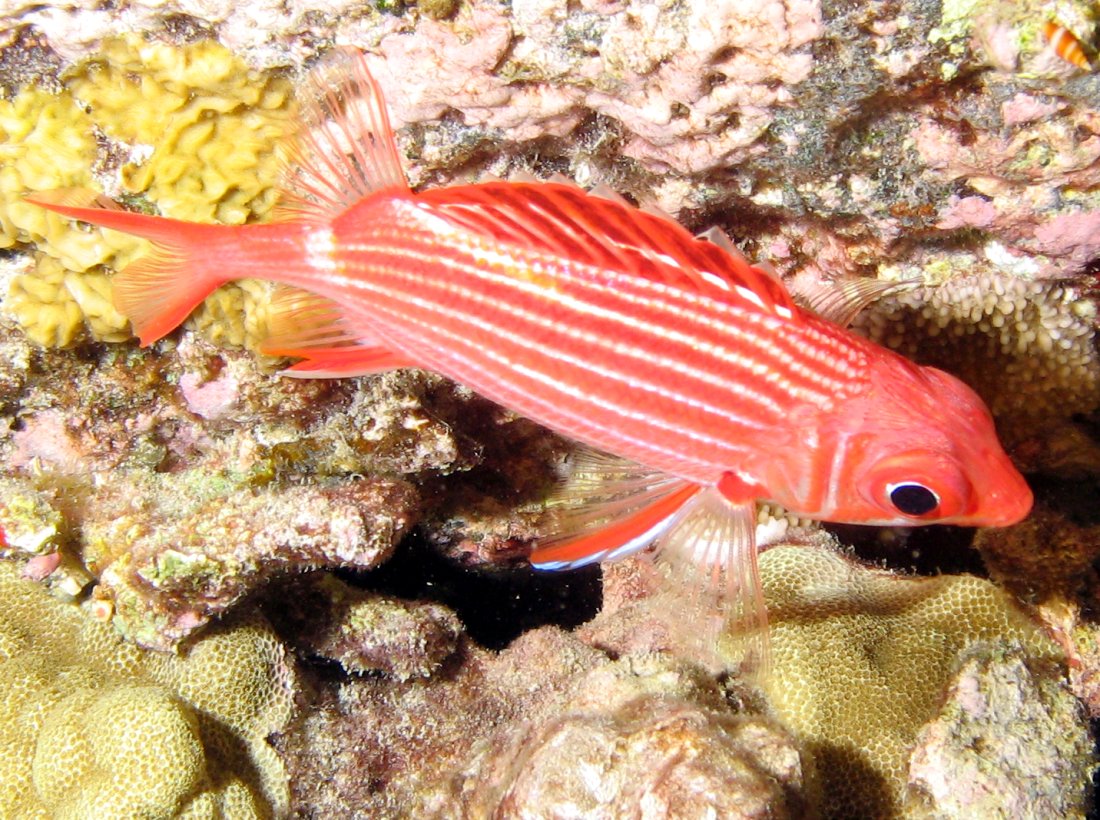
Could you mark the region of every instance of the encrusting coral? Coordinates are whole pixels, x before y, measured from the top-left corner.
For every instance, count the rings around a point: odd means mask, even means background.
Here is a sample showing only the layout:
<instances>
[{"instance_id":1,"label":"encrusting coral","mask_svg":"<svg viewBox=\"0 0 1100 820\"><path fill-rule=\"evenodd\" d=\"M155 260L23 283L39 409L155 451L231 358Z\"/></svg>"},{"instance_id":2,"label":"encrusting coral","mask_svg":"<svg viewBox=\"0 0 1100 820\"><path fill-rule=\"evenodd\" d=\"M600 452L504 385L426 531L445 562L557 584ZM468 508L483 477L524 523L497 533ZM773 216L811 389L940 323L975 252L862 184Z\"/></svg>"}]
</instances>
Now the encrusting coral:
<instances>
[{"instance_id":1,"label":"encrusting coral","mask_svg":"<svg viewBox=\"0 0 1100 820\"><path fill-rule=\"evenodd\" d=\"M265 738L284 726L290 717L296 678L279 641L265 624L254 617L218 626L179 656L150 654L120 640L110 627L94 620L78 606L58 601L34 583L18 578L15 565L0 561L0 597L6 614L0 629L0 814L7 817L269 818L284 813L287 803L286 773L280 760Z\"/></svg>"},{"instance_id":2,"label":"encrusting coral","mask_svg":"<svg viewBox=\"0 0 1100 820\"><path fill-rule=\"evenodd\" d=\"M223 46L210 40L176 46L132 34L104 41L98 55L68 71L60 91L29 84L12 101L0 100L0 156L5 160L0 179L0 246L33 241L39 249L34 271L14 278L6 306L39 344L64 347L89 336L98 341L121 341L129 337L126 321L111 306L110 285L103 266L122 268L144 248L143 243L117 233L77 227L21 200L28 191L100 186L145 207L155 205L161 214L183 219L237 224L266 216L275 203L279 169L275 146L291 131L291 86L285 78L253 72ZM220 341L254 344L261 337L267 287L256 283L241 283L221 289L191 321Z\"/></svg>"},{"instance_id":3,"label":"encrusting coral","mask_svg":"<svg viewBox=\"0 0 1100 820\"><path fill-rule=\"evenodd\" d=\"M463 627L456 615L444 606L430 602L408 602L356 588L327 573L313 573L278 591L279 606L268 608L269 615L281 633L291 635L293 644L304 656L336 661L349 673L380 672L401 681L416 677L428 678L456 651Z\"/></svg>"},{"instance_id":4,"label":"encrusting coral","mask_svg":"<svg viewBox=\"0 0 1100 820\"><path fill-rule=\"evenodd\" d=\"M385 561L415 516L418 498L413 488L403 482L372 478L330 486L278 487L273 490L229 489L188 510L163 510L154 502L135 509L134 498L156 498L164 482L149 481L142 490L122 484L96 496L98 507L82 525L83 557L88 567L98 575L95 598L113 604L113 620L119 631L142 645L167 650L278 573L323 566L368 569Z\"/></svg>"},{"instance_id":5,"label":"encrusting coral","mask_svg":"<svg viewBox=\"0 0 1100 820\"><path fill-rule=\"evenodd\" d=\"M1057 748L1065 766L1029 767L1036 806L1044 799L1063 800L1068 816L1083 816L1095 760L1080 708L1063 682L1060 650L1007 596L987 581L969 576L909 578L861 567L833 552L817 548L776 547L761 555L761 567L772 624L773 672L765 687L773 710L815 760L826 816L888 816L904 804L911 775L909 757L926 722L945 719L941 705L945 690L958 674L959 657L979 658L979 665L1008 651L1032 671L1016 678L1015 688L997 693L998 704L1007 699L1025 700L1038 686L1044 697L1030 706L1035 712L1033 748ZM1012 758L1012 750L1021 741L1010 724L978 717L968 725L976 744Z\"/></svg>"},{"instance_id":6,"label":"encrusting coral","mask_svg":"<svg viewBox=\"0 0 1100 820\"><path fill-rule=\"evenodd\" d=\"M488 816L506 807L538 806L543 816L576 816L603 818L630 816L803 817L808 808L803 757L787 732L773 720L758 714L737 714L715 682L693 668L654 654L605 663L576 676L562 695L531 710L534 719L516 721L478 744L452 786L458 805L455 810L463 816Z\"/></svg>"},{"instance_id":7,"label":"encrusting coral","mask_svg":"<svg viewBox=\"0 0 1100 820\"><path fill-rule=\"evenodd\" d=\"M1074 729L1080 722L1080 706L1066 694L1064 683L1021 650L982 647L964 661L948 689L936 718L923 726L910 757L907 815L948 818L995 817L1037 817L1080 818L1088 816L1089 774L1095 770L1095 754L1089 733ZM990 744L989 738L1012 738L1012 742Z\"/></svg>"},{"instance_id":8,"label":"encrusting coral","mask_svg":"<svg viewBox=\"0 0 1100 820\"><path fill-rule=\"evenodd\" d=\"M1097 345L1097 303L1071 283L1028 281L1008 275L983 274L955 277L940 285L916 288L883 298L857 317L854 327L911 359L951 371L968 383L983 397L998 422L998 429L1010 449L1049 432L1053 422L1093 411L1100 403L1100 350ZM1049 443L1023 452L1032 468L1055 455Z\"/></svg>"}]
</instances>

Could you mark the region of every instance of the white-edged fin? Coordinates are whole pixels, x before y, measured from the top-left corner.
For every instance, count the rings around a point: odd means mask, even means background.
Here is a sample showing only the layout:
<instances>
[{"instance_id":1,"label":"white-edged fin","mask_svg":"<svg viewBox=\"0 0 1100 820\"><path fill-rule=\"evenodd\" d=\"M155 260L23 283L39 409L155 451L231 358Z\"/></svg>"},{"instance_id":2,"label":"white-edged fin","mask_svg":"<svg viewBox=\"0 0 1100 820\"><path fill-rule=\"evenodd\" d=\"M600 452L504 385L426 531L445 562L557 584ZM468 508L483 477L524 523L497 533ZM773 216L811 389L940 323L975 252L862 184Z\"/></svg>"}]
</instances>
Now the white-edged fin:
<instances>
[{"instance_id":1,"label":"white-edged fin","mask_svg":"<svg viewBox=\"0 0 1100 820\"><path fill-rule=\"evenodd\" d=\"M580 190L584 190L576 181L560 172L555 171L548 177L546 181L557 184L571 186L579 189Z\"/></svg>"},{"instance_id":2,"label":"white-edged fin","mask_svg":"<svg viewBox=\"0 0 1100 820\"><path fill-rule=\"evenodd\" d=\"M790 287L792 298L802 306L841 326L848 326L864 308L887 295L917 286L921 280L886 281L854 276L842 276L830 282L812 283L799 282Z\"/></svg>"},{"instance_id":3,"label":"white-edged fin","mask_svg":"<svg viewBox=\"0 0 1100 820\"><path fill-rule=\"evenodd\" d=\"M656 560L667 578L672 594L686 603L676 624L682 627L682 638L694 646L710 664L720 668L731 644L741 658L740 671L762 678L768 674L770 663L768 623L755 546L756 510L754 501L731 502L716 488L707 488L692 498L683 508L676 523L658 540Z\"/></svg>"},{"instance_id":4,"label":"white-edged fin","mask_svg":"<svg viewBox=\"0 0 1100 820\"><path fill-rule=\"evenodd\" d=\"M331 52L312 69L304 82L300 130L288 148L283 183L283 200L280 205L281 215L296 218L331 218L367 195L382 190L408 188L397 150L381 90L368 69L364 55L356 49L340 48Z\"/></svg>"},{"instance_id":5,"label":"white-edged fin","mask_svg":"<svg viewBox=\"0 0 1100 820\"><path fill-rule=\"evenodd\" d=\"M783 283L781 278L772 264L766 261L756 262L750 262L743 252L739 249L727 233L716 226L712 227L698 234L698 239L707 241L718 246L735 258L749 265L754 269L768 275L777 282Z\"/></svg>"},{"instance_id":6,"label":"white-edged fin","mask_svg":"<svg viewBox=\"0 0 1100 820\"><path fill-rule=\"evenodd\" d=\"M650 215L675 224L679 225L679 222L669 213L652 202L644 202L639 205L640 210Z\"/></svg>"},{"instance_id":7,"label":"white-edged fin","mask_svg":"<svg viewBox=\"0 0 1100 820\"><path fill-rule=\"evenodd\" d=\"M558 489L548 500L544 535L529 560L538 569L555 570L572 569L596 562L621 558L649 546L675 523L679 510L701 489L696 485L643 467L633 462L582 447L566 459L565 469L567 473Z\"/></svg>"}]
</instances>

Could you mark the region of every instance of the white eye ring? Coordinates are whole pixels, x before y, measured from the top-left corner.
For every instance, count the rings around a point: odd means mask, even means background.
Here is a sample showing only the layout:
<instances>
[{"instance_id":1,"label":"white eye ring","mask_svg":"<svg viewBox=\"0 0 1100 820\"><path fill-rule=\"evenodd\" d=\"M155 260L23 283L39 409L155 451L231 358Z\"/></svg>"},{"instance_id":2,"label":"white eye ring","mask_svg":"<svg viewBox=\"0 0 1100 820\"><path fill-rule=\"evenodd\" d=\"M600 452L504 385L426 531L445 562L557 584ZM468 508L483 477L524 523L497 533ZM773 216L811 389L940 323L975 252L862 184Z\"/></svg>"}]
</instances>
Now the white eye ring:
<instances>
[{"instance_id":1,"label":"white eye ring","mask_svg":"<svg viewBox=\"0 0 1100 820\"><path fill-rule=\"evenodd\" d=\"M927 514L938 508L940 504L940 497L931 489L916 481L904 481L886 485L886 491L892 505L902 514L912 516L918 516Z\"/></svg>"}]
</instances>

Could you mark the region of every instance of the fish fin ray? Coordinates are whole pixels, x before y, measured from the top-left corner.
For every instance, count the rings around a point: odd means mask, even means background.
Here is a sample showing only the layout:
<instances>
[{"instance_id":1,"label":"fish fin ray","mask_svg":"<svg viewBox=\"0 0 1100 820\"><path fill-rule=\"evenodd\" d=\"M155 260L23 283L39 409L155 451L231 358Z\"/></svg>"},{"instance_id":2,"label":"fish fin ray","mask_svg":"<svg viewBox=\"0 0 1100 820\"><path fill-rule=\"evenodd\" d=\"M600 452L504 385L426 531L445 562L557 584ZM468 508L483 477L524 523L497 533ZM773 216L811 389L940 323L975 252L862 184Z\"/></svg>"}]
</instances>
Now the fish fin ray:
<instances>
[{"instance_id":1,"label":"fish fin ray","mask_svg":"<svg viewBox=\"0 0 1100 820\"><path fill-rule=\"evenodd\" d=\"M290 355L283 351L291 348L326 347L362 343L363 335L352 328L339 304L332 300L308 291L280 284L275 290L270 301L267 323L267 333L259 348L260 352L270 355Z\"/></svg>"},{"instance_id":2,"label":"fish fin ray","mask_svg":"<svg viewBox=\"0 0 1100 820\"><path fill-rule=\"evenodd\" d=\"M823 283L796 283L791 286L792 296L797 303L826 319L846 328L866 307L884 297L919 285L920 279L896 281L886 281L855 276L841 276L832 281Z\"/></svg>"},{"instance_id":3,"label":"fish fin ray","mask_svg":"<svg viewBox=\"0 0 1100 820\"><path fill-rule=\"evenodd\" d=\"M579 263L628 272L678 287L696 290L759 311L789 316L795 306L783 285L773 276L711 242L700 242L680 224L617 201L594 196L571 184L507 182L459 186L419 192L416 198L456 226L531 251L567 257Z\"/></svg>"},{"instance_id":4,"label":"fish fin ray","mask_svg":"<svg viewBox=\"0 0 1100 820\"><path fill-rule=\"evenodd\" d=\"M281 355L302 356L303 360L281 371L280 375L296 378L345 378L375 374L401 368L419 366L405 357L386 348L357 345L326 348L314 348L307 350L291 350Z\"/></svg>"},{"instance_id":5,"label":"fish fin ray","mask_svg":"<svg viewBox=\"0 0 1100 820\"><path fill-rule=\"evenodd\" d=\"M544 534L530 560L539 569L569 569L604 560L619 558L648 546L670 523L676 512L699 488L689 482L649 469L630 461L583 447L568 456L564 466L567 474L547 502L547 518Z\"/></svg>"},{"instance_id":6,"label":"fish fin ray","mask_svg":"<svg viewBox=\"0 0 1100 820\"><path fill-rule=\"evenodd\" d=\"M685 642L695 648L711 666L720 667L725 665L719 653L722 635L730 635L742 653L741 670L763 679L770 670L770 646L766 605L764 601L755 542L756 506L754 500L730 501L718 488L710 487L692 498L684 507L675 526L669 528L657 541L655 560L674 595L687 603L677 624Z\"/></svg>"},{"instance_id":7,"label":"fish fin ray","mask_svg":"<svg viewBox=\"0 0 1100 820\"><path fill-rule=\"evenodd\" d=\"M280 216L304 219L329 219L372 193L384 190L407 190L407 185L382 92L368 68L365 55L355 49L341 48L327 54L307 75L301 129L285 151Z\"/></svg>"},{"instance_id":8,"label":"fish fin ray","mask_svg":"<svg viewBox=\"0 0 1100 820\"><path fill-rule=\"evenodd\" d=\"M283 375L300 378L340 378L377 373L399 368L415 366L407 357L390 349L379 339L348 318L339 304L323 296L288 286L280 286L273 297L268 322L268 335L258 348L263 354L304 359L282 371Z\"/></svg>"},{"instance_id":9,"label":"fish fin ray","mask_svg":"<svg viewBox=\"0 0 1100 820\"><path fill-rule=\"evenodd\" d=\"M593 197L600 198L616 202L630 208L632 205L623 195L605 183L600 183L588 191L588 195Z\"/></svg>"},{"instance_id":10,"label":"fish fin ray","mask_svg":"<svg viewBox=\"0 0 1100 820\"><path fill-rule=\"evenodd\" d=\"M173 330L212 292L231 278L211 263L210 248L225 236L226 226L195 223L128 211L101 195L80 188L32 193L26 197L28 201L70 218L147 239L153 243L153 249L112 277L114 305L129 320L142 345L150 344Z\"/></svg>"}]
</instances>

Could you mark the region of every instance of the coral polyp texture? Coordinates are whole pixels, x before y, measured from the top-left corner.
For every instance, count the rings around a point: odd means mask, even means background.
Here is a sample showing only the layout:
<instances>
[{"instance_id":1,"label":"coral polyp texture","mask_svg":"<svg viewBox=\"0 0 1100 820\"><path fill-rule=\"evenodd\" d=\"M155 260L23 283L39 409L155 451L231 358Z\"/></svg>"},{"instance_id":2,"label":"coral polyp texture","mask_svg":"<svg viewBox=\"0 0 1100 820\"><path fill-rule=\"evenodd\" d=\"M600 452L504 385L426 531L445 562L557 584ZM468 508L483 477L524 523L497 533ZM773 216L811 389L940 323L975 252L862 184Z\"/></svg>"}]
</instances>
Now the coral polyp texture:
<instances>
[{"instance_id":1,"label":"coral polyp texture","mask_svg":"<svg viewBox=\"0 0 1100 820\"><path fill-rule=\"evenodd\" d=\"M284 812L288 801L286 770L265 737L285 725L291 716L295 677L280 642L266 625L254 618L221 625L178 656L148 654L121 640L109 626L96 621L77 605L57 601L35 583L19 578L12 563L0 562L0 595L6 615L0 627L0 675L4 691L0 741L0 813L7 817L216 817L269 818Z\"/></svg>"},{"instance_id":2,"label":"coral polyp texture","mask_svg":"<svg viewBox=\"0 0 1100 820\"><path fill-rule=\"evenodd\" d=\"M1010 447L1050 434L1054 422L1068 423L1072 417L1086 415L1100 406L1100 346L1096 343L1097 304L1081 284L1027 281L1007 275L984 274L954 277L940 285L917 288L884 298L857 318L854 326L876 341L922 363L950 370L971 385L986 401ZM1041 438L1046 447L1029 449L1033 468L1062 455L1049 438Z\"/></svg>"},{"instance_id":3,"label":"coral polyp texture","mask_svg":"<svg viewBox=\"0 0 1100 820\"><path fill-rule=\"evenodd\" d=\"M984 748L989 768L981 781L971 780L974 812L984 805L1021 805L1024 815L1042 816L1046 808L1059 807L1058 816L1084 816L1095 759L1079 705L1063 682L1060 651L1029 617L990 582L970 576L907 578L859 566L828 550L779 546L762 554L761 565L773 627L774 672L766 687L774 712L814 758L826 816L891 816L916 797L908 792L910 781L934 800L948 801L938 777L960 785L971 777L977 762L966 759L965 748ZM965 701L966 676L976 674L958 663L968 656L995 678L972 688L998 687L980 696L991 701L986 709ZM1046 750L1038 754L1046 761L1052 749L1060 764L1034 766L1018 758L1017 746ZM999 717L1011 702L1028 702L1034 719L1006 722ZM932 750L933 738L952 732L969 735L967 741L954 740L955 751ZM1016 766L1035 779L996 797L1004 782L1013 780ZM958 754L959 760L932 772L928 754ZM949 684L955 687L956 706L942 704ZM997 664L1008 664L998 682ZM917 754L918 735L926 750ZM1028 700L1038 688L1043 696ZM964 806L969 798L955 793Z\"/></svg>"}]
</instances>

